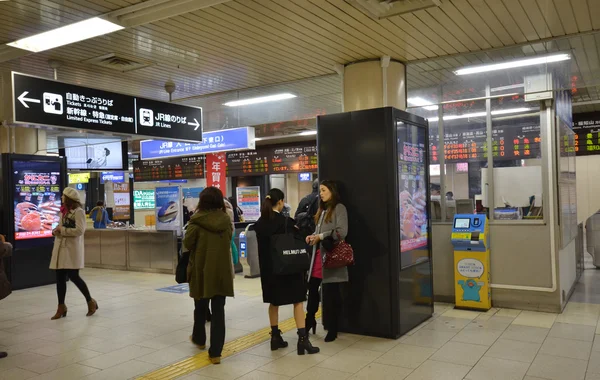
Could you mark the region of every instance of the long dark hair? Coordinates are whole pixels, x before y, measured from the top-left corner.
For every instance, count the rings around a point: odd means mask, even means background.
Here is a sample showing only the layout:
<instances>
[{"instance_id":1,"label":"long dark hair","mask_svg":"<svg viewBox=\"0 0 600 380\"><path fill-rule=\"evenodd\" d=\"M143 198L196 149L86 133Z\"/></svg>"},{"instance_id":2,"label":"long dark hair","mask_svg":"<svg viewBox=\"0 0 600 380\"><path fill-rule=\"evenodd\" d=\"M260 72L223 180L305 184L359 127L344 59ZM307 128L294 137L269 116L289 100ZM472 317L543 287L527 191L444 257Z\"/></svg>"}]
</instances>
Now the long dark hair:
<instances>
[{"instance_id":1,"label":"long dark hair","mask_svg":"<svg viewBox=\"0 0 600 380\"><path fill-rule=\"evenodd\" d=\"M220 210L225 211L225 206L224 201L223 194L221 190L215 187L207 187L200 193L200 197L199 202L197 208L198 211L205 211Z\"/></svg>"},{"instance_id":2,"label":"long dark hair","mask_svg":"<svg viewBox=\"0 0 600 380\"><path fill-rule=\"evenodd\" d=\"M73 210L78 208L82 208L82 204L79 202L72 199L65 195L65 200L64 204L68 211L69 210Z\"/></svg>"},{"instance_id":3,"label":"long dark hair","mask_svg":"<svg viewBox=\"0 0 600 380\"><path fill-rule=\"evenodd\" d=\"M341 202L337 184L335 182L327 180L321 181L321 186L325 186L331 193L331 198L328 202L324 202L320 197L319 210L315 216L315 223L319 224L318 223L320 219L323 212L326 212L325 218L325 222L331 222L334 211L337 205Z\"/></svg>"},{"instance_id":4,"label":"long dark hair","mask_svg":"<svg viewBox=\"0 0 600 380\"><path fill-rule=\"evenodd\" d=\"M272 208L280 201L284 201L284 192L277 188L274 188L269 191L264 200L261 209L261 218L272 219L275 217L275 213Z\"/></svg>"}]
</instances>

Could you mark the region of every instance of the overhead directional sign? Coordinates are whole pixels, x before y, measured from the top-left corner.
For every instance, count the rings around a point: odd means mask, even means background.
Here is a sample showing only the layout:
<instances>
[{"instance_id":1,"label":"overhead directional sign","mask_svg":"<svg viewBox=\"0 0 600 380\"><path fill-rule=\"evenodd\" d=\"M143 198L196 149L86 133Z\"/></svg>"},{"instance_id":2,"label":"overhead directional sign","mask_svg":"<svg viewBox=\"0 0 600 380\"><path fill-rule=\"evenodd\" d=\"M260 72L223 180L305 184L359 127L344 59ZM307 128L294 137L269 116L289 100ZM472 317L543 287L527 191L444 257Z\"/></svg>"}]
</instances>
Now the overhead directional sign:
<instances>
[{"instance_id":1,"label":"overhead directional sign","mask_svg":"<svg viewBox=\"0 0 600 380\"><path fill-rule=\"evenodd\" d=\"M69 84L12 72L12 90L13 110L12 121L17 124L40 125L82 129L86 130L161 138L163 139L196 142L202 141L202 108L157 101Z\"/></svg>"},{"instance_id":2,"label":"overhead directional sign","mask_svg":"<svg viewBox=\"0 0 600 380\"><path fill-rule=\"evenodd\" d=\"M175 133L180 140L202 141L202 109L170 103L161 102L142 98L136 98L136 104L138 112L137 125L137 134L171 139L175 138Z\"/></svg>"},{"instance_id":3,"label":"overhead directional sign","mask_svg":"<svg viewBox=\"0 0 600 380\"><path fill-rule=\"evenodd\" d=\"M194 144L169 141L153 140L141 141L140 146L140 152L142 160L184 156L239 150L251 150L255 149L254 127L245 127L243 128L238 128L207 132L203 133L203 142Z\"/></svg>"}]
</instances>

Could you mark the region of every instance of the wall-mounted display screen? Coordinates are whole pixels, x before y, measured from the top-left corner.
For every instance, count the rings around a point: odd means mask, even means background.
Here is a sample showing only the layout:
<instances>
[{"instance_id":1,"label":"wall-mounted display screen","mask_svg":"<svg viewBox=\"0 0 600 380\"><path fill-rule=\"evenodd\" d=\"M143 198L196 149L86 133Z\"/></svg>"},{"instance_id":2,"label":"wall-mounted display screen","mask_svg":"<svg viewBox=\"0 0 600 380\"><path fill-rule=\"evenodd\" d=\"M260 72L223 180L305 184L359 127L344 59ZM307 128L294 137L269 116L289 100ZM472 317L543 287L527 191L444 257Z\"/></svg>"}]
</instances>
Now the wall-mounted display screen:
<instances>
[{"instance_id":1,"label":"wall-mounted display screen","mask_svg":"<svg viewBox=\"0 0 600 380\"><path fill-rule=\"evenodd\" d=\"M124 144L120 139L108 138L97 138L92 139L86 138L63 138L64 150L61 149L61 155L67 156L67 169L97 170L127 170L127 148L123 149Z\"/></svg>"},{"instance_id":2,"label":"wall-mounted display screen","mask_svg":"<svg viewBox=\"0 0 600 380\"><path fill-rule=\"evenodd\" d=\"M15 240L21 240L52 237L52 230L59 224L61 203L60 174L60 163L56 162L32 161L13 161L14 209Z\"/></svg>"},{"instance_id":3,"label":"wall-mounted display screen","mask_svg":"<svg viewBox=\"0 0 600 380\"><path fill-rule=\"evenodd\" d=\"M456 220L455 218L454 228L457 229L469 229L470 227L470 223L471 219L465 218L457 218Z\"/></svg>"},{"instance_id":4,"label":"wall-mounted display screen","mask_svg":"<svg viewBox=\"0 0 600 380\"><path fill-rule=\"evenodd\" d=\"M400 212L399 216L401 239L401 266L404 267L415 262L417 255L413 254L419 248L427 247L428 241L427 188L425 148L426 138L425 129L397 120L397 129L398 171L398 183Z\"/></svg>"}]
</instances>

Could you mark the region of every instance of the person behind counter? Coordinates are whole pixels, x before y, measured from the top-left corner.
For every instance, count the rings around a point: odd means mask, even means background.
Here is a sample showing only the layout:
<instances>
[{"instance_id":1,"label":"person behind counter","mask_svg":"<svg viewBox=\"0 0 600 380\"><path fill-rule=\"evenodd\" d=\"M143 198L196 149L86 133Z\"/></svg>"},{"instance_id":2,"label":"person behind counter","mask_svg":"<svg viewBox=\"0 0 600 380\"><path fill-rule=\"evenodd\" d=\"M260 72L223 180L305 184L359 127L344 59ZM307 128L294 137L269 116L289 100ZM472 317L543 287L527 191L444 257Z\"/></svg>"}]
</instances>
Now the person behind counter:
<instances>
[{"instance_id":1,"label":"person behind counter","mask_svg":"<svg viewBox=\"0 0 600 380\"><path fill-rule=\"evenodd\" d=\"M322 301L328 305L327 309L331 311L331 322L328 328L328 332L325 338L325 342L331 342L336 340L338 335L339 313L342 307L341 283L349 282L348 271L347 267L332 269L324 268L322 263L327 253L324 244L319 244L326 238L331 237L335 243L344 240L348 232L348 217L346 207L341 203L337 185L331 181L323 181L320 186L320 207L315 219L317 226L314 234L306 238L306 242L313 247L313 253L310 272L309 301L307 308L307 329L313 328L314 331L316 325L315 314L318 309L319 297L318 288L321 283L321 277L326 296Z\"/></svg>"},{"instance_id":2,"label":"person behind counter","mask_svg":"<svg viewBox=\"0 0 600 380\"><path fill-rule=\"evenodd\" d=\"M105 229L110 222L108 214L103 201L98 201L96 205L92 210L90 216L94 223L93 224L95 229Z\"/></svg>"},{"instance_id":3,"label":"person behind counter","mask_svg":"<svg viewBox=\"0 0 600 380\"><path fill-rule=\"evenodd\" d=\"M269 304L268 311L271 328L271 351L287 347L288 343L284 340L278 327L279 311L279 306L294 304L294 317L298 331L299 340L297 345L298 355L313 354L320 352L319 348L313 347L306 332L303 305L306 298L306 288L305 273L301 272L285 275L278 275L274 273L271 254L272 248L271 238L275 235L295 230L295 222L291 218L281 215L284 208L284 193L279 189L273 188L268 193L262 205L261 216L254 226L257 238L263 302Z\"/></svg>"},{"instance_id":4,"label":"person behind counter","mask_svg":"<svg viewBox=\"0 0 600 380\"><path fill-rule=\"evenodd\" d=\"M214 364L219 364L225 340L225 314L224 310L226 297L234 297L234 273L231 254L232 222L226 211L222 191L215 187L208 187L201 192L197 212L192 216L187 228L183 244L189 249L190 253L188 268L188 278L190 294L195 303L193 332L190 340L203 350L206 346L205 320L209 302L212 314L210 337L209 360Z\"/></svg>"},{"instance_id":5,"label":"person behind counter","mask_svg":"<svg viewBox=\"0 0 600 380\"><path fill-rule=\"evenodd\" d=\"M88 287L84 281L79 275L79 270L84 268L84 236L86 228L86 218L85 213L81 205L79 195L75 189L68 187L64 189L62 197L61 214L59 224L52 232L55 238L50 265L50 269L56 270L57 282L58 308L55 315L50 319L55 320L67 316L67 308L65 301L67 286L67 278L69 278L78 288L85 297L88 307L87 317L92 316L98 310L98 304L91 296Z\"/></svg>"},{"instance_id":6,"label":"person behind counter","mask_svg":"<svg viewBox=\"0 0 600 380\"><path fill-rule=\"evenodd\" d=\"M4 299L10 295L12 291L10 282L9 282L4 268L3 259L12 255L12 244L5 242L5 237L0 234L0 300ZM7 352L0 351L0 358L4 358L8 356Z\"/></svg>"}]
</instances>

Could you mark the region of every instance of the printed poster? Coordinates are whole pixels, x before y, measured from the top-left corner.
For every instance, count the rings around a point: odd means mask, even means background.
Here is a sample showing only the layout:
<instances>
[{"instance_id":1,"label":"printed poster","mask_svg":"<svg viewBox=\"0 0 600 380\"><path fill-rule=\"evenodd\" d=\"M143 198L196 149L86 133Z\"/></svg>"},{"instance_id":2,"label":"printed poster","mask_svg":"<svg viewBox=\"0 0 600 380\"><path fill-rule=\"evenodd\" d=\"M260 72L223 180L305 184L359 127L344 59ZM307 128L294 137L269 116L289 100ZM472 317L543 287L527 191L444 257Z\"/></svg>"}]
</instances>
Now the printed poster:
<instances>
[{"instance_id":1,"label":"printed poster","mask_svg":"<svg viewBox=\"0 0 600 380\"><path fill-rule=\"evenodd\" d=\"M184 201L184 205L188 207L188 210L192 211L195 210L198 205L199 201L199 197L200 193L204 190L204 187L195 187L193 188L184 188L182 189Z\"/></svg>"},{"instance_id":2,"label":"printed poster","mask_svg":"<svg viewBox=\"0 0 600 380\"><path fill-rule=\"evenodd\" d=\"M113 197L114 201L113 216L113 220L128 220L131 218L130 213L131 202L128 182L124 182L122 183L113 183Z\"/></svg>"},{"instance_id":3,"label":"printed poster","mask_svg":"<svg viewBox=\"0 0 600 380\"><path fill-rule=\"evenodd\" d=\"M248 222L253 221L257 221L260 216L261 201L260 203L260 187L255 186L253 187L240 187L236 188L236 194L238 206L243 212L244 220Z\"/></svg>"},{"instance_id":4,"label":"printed poster","mask_svg":"<svg viewBox=\"0 0 600 380\"><path fill-rule=\"evenodd\" d=\"M182 198L181 193L181 187L170 187L157 187L155 190L155 196L156 210L155 214L156 218L156 230L177 231L178 235L182 232L183 210L181 202Z\"/></svg>"}]
</instances>

